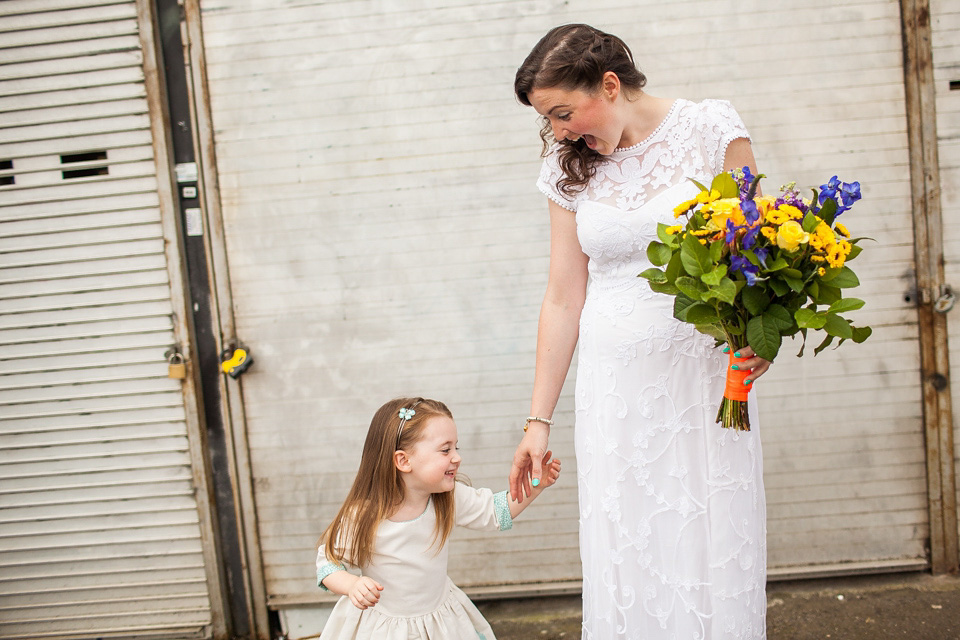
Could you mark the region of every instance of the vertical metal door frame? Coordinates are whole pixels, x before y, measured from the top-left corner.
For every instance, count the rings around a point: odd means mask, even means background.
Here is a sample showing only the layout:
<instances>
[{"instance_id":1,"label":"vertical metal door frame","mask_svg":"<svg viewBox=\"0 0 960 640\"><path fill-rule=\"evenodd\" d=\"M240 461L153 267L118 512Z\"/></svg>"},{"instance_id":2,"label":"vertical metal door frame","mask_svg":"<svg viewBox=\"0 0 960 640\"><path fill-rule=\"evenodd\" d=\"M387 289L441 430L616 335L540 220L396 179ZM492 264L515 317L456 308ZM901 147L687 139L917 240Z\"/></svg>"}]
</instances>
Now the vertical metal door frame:
<instances>
[{"instance_id":1,"label":"vertical metal door frame","mask_svg":"<svg viewBox=\"0 0 960 640\"><path fill-rule=\"evenodd\" d=\"M197 503L205 569L211 608L213 638L222 638L227 634L226 619L226 582L223 574L213 502L213 490L206 454L206 442L198 402L199 385L196 368L190 365L193 348L192 341L193 331L183 268L179 207L175 191L170 137L166 124L169 119L158 45L159 35L153 3L149 0L136 0L138 23L143 56L143 68L157 174L157 189L170 285L171 304L174 310L173 324L181 353L186 354L188 375L183 381L184 404L194 489Z\"/></svg>"},{"instance_id":2,"label":"vertical metal door frame","mask_svg":"<svg viewBox=\"0 0 960 640\"><path fill-rule=\"evenodd\" d=\"M938 149L929 0L900 0L902 28L906 111L907 117L914 231L914 249L918 296L917 300L929 510L931 567L934 574L954 573L960 570L960 543L958 539L957 501L953 435L952 402L950 391L947 316L934 308L938 297L949 294L944 276L944 266Z\"/></svg>"}]
</instances>

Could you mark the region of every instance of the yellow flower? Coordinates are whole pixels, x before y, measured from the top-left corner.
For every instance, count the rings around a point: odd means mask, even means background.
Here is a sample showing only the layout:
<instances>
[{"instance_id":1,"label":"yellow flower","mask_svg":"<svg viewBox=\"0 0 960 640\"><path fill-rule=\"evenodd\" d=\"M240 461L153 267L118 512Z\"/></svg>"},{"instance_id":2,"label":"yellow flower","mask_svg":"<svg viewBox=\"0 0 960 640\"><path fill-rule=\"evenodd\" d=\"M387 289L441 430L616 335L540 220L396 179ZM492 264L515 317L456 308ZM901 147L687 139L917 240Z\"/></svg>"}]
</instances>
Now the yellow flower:
<instances>
[{"instance_id":1,"label":"yellow flower","mask_svg":"<svg viewBox=\"0 0 960 640\"><path fill-rule=\"evenodd\" d=\"M816 228L814 232L822 241L824 246L828 246L836 242L836 236L833 230L825 223L821 221Z\"/></svg>"},{"instance_id":2,"label":"yellow flower","mask_svg":"<svg viewBox=\"0 0 960 640\"><path fill-rule=\"evenodd\" d=\"M841 235L849 239L850 234L846 227L843 224L838 222L835 226L836 231Z\"/></svg>"},{"instance_id":3,"label":"yellow flower","mask_svg":"<svg viewBox=\"0 0 960 640\"><path fill-rule=\"evenodd\" d=\"M699 238L698 240L700 244L705 245L707 244L707 240L703 238Z\"/></svg>"},{"instance_id":4,"label":"yellow flower","mask_svg":"<svg viewBox=\"0 0 960 640\"><path fill-rule=\"evenodd\" d=\"M766 222L776 225L781 225L790 220L789 216L784 212L778 209L767 212L765 218Z\"/></svg>"},{"instance_id":5,"label":"yellow flower","mask_svg":"<svg viewBox=\"0 0 960 640\"><path fill-rule=\"evenodd\" d=\"M700 229L691 231L692 234L696 236L705 236L713 233L713 230L705 228Z\"/></svg>"},{"instance_id":6,"label":"yellow flower","mask_svg":"<svg viewBox=\"0 0 960 640\"><path fill-rule=\"evenodd\" d=\"M760 231L762 235L772 242L776 242L777 236L777 231L773 227L767 226L763 226Z\"/></svg>"},{"instance_id":7,"label":"yellow flower","mask_svg":"<svg viewBox=\"0 0 960 640\"><path fill-rule=\"evenodd\" d=\"M810 260L813 262L821 263L826 261L826 258L824 256L815 254L810 256Z\"/></svg>"},{"instance_id":8,"label":"yellow flower","mask_svg":"<svg viewBox=\"0 0 960 640\"><path fill-rule=\"evenodd\" d=\"M721 199L713 200L707 203L701 208L701 212L720 214L729 214L733 209L739 205L739 199L735 198L729 198L725 199Z\"/></svg>"},{"instance_id":9,"label":"yellow flower","mask_svg":"<svg viewBox=\"0 0 960 640\"><path fill-rule=\"evenodd\" d=\"M809 245L815 250L819 251L823 249L825 244L822 238L815 233L810 235L809 241Z\"/></svg>"},{"instance_id":10,"label":"yellow flower","mask_svg":"<svg viewBox=\"0 0 960 640\"><path fill-rule=\"evenodd\" d=\"M686 213L698 204L697 199L693 199L682 203L674 208L674 214L676 218Z\"/></svg>"},{"instance_id":11,"label":"yellow flower","mask_svg":"<svg viewBox=\"0 0 960 640\"><path fill-rule=\"evenodd\" d=\"M670 226L665 229L665 233L668 235L673 235L679 232L683 229L683 225L673 225L675 226Z\"/></svg>"},{"instance_id":12,"label":"yellow flower","mask_svg":"<svg viewBox=\"0 0 960 640\"><path fill-rule=\"evenodd\" d=\"M841 240L837 242L844 256L845 257L849 255L852 249L852 245L849 241L845 240Z\"/></svg>"},{"instance_id":13,"label":"yellow flower","mask_svg":"<svg viewBox=\"0 0 960 640\"><path fill-rule=\"evenodd\" d=\"M819 267L817 272L819 276L824 276L826 272L826 269L823 267Z\"/></svg>"},{"instance_id":14,"label":"yellow flower","mask_svg":"<svg viewBox=\"0 0 960 640\"><path fill-rule=\"evenodd\" d=\"M772 196L757 196L754 200L760 212L764 217L770 210L775 209L776 197Z\"/></svg>"},{"instance_id":15,"label":"yellow flower","mask_svg":"<svg viewBox=\"0 0 960 640\"><path fill-rule=\"evenodd\" d=\"M845 259L842 249L838 244L832 244L827 247L827 261L830 266L837 268L843 266Z\"/></svg>"},{"instance_id":16,"label":"yellow flower","mask_svg":"<svg viewBox=\"0 0 960 640\"><path fill-rule=\"evenodd\" d=\"M709 203L719 199L721 194L716 190L709 191L711 192L702 191L697 195L696 200L698 203L703 204Z\"/></svg>"},{"instance_id":17,"label":"yellow flower","mask_svg":"<svg viewBox=\"0 0 960 640\"><path fill-rule=\"evenodd\" d=\"M809 242L809 234L805 232L800 224L793 220L790 220L783 223L779 228L777 235L777 245L782 249L789 251L795 251L800 244Z\"/></svg>"},{"instance_id":18,"label":"yellow flower","mask_svg":"<svg viewBox=\"0 0 960 640\"><path fill-rule=\"evenodd\" d=\"M783 204L777 210L781 212L786 215L790 219L797 220L801 220L804 215L798 208L788 204Z\"/></svg>"}]
</instances>

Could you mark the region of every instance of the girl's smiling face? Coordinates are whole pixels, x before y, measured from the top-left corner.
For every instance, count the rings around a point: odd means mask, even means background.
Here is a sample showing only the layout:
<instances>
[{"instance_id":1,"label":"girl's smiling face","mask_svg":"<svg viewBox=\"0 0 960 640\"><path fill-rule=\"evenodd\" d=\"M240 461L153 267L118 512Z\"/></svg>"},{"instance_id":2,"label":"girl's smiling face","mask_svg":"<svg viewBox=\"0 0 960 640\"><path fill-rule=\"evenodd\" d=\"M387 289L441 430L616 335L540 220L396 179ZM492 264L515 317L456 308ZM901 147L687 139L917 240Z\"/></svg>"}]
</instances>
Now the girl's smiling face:
<instances>
[{"instance_id":1,"label":"girl's smiling face","mask_svg":"<svg viewBox=\"0 0 960 640\"><path fill-rule=\"evenodd\" d=\"M424 426L423 436L407 454L411 470L403 477L409 489L431 493L442 493L454 490L456 477L461 460L457 447L458 438L456 425L452 419L445 416L440 415L430 417Z\"/></svg>"},{"instance_id":2,"label":"girl's smiling face","mask_svg":"<svg viewBox=\"0 0 960 640\"><path fill-rule=\"evenodd\" d=\"M589 148L603 155L609 155L618 147L623 134L623 128L618 124L612 98L604 88L600 90L594 95L581 90L569 90L557 88L542 88L531 91L528 95L529 101L539 114L548 120L552 128L554 137L558 141L566 140L575 141L581 137Z\"/></svg>"}]
</instances>

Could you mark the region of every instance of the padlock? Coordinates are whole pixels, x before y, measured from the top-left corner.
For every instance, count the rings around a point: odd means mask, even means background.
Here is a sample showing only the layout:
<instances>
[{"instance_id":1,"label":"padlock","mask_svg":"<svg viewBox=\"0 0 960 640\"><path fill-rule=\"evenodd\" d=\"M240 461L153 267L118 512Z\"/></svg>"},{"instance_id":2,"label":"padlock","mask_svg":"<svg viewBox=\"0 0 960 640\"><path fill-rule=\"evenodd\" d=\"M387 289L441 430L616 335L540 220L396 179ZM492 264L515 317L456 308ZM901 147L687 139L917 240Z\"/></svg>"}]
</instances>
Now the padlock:
<instances>
[{"instance_id":1,"label":"padlock","mask_svg":"<svg viewBox=\"0 0 960 640\"><path fill-rule=\"evenodd\" d=\"M186 365L183 356L179 353L174 352L169 355L168 360L168 377L174 379L186 379Z\"/></svg>"}]
</instances>

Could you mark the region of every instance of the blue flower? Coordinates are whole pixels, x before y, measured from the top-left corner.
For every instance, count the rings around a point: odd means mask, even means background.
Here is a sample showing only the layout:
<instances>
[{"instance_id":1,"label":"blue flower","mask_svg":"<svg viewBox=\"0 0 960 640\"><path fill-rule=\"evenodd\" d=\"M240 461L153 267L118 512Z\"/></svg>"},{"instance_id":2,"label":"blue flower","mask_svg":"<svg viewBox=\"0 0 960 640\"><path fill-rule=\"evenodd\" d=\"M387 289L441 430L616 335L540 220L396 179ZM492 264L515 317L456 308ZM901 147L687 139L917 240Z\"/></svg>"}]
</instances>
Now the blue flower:
<instances>
[{"instance_id":1,"label":"blue flower","mask_svg":"<svg viewBox=\"0 0 960 640\"><path fill-rule=\"evenodd\" d=\"M742 200L740 207L747 221L750 225L754 224L759 219L760 213L755 202L752 200Z\"/></svg>"},{"instance_id":2,"label":"blue flower","mask_svg":"<svg viewBox=\"0 0 960 640\"><path fill-rule=\"evenodd\" d=\"M757 257L761 263L765 264L769 254L769 248L764 247L762 248L757 248L754 252Z\"/></svg>"},{"instance_id":3,"label":"blue flower","mask_svg":"<svg viewBox=\"0 0 960 640\"><path fill-rule=\"evenodd\" d=\"M838 176L834 175L826 184L820 186L819 202L821 205L829 198L835 199L838 190L841 186L841 182L839 181Z\"/></svg>"},{"instance_id":4,"label":"blue flower","mask_svg":"<svg viewBox=\"0 0 960 640\"><path fill-rule=\"evenodd\" d=\"M731 271L743 274L748 285L752 285L756 282L759 271L758 267L754 266L747 258L739 255L732 255L730 259Z\"/></svg>"},{"instance_id":5,"label":"blue flower","mask_svg":"<svg viewBox=\"0 0 960 640\"><path fill-rule=\"evenodd\" d=\"M732 244L734 241L736 232L741 228L736 225L731 220L727 219L726 225L725 242L728 244Z\"/></svg>"},{"instance_id":6,"label":"blue flower","mask_svg":"<svg viewBox=\"0 0 960 640\"><path fill-rule=\"evenodd\" d=\"M850 183L843 182L840 191L840 200L847 209L855 202L861 198L860 185L857 181Z\"/></svg>"},{"instance_id":7,"label":"blue flower","mask_svg":"<svg viewBox=\"0 0 960 640\"><path fill-rule=\"evenodd\" d=\"M748 249L752 249L756 241L756 237L760 229L760 225L748 228L742 239L742 244L743 248Z\"/></svg>"},{"instance_id":8,"label":"blue flower","mask_svg":"<svg viewBox=\"0 0 960 640\"><path fill-rule=\"evenodd\" d=\"M414 409L406 408L401 408L398 413L398 417L403 421L411 420L416 413Z\"/></svg>"}]
</instances>

